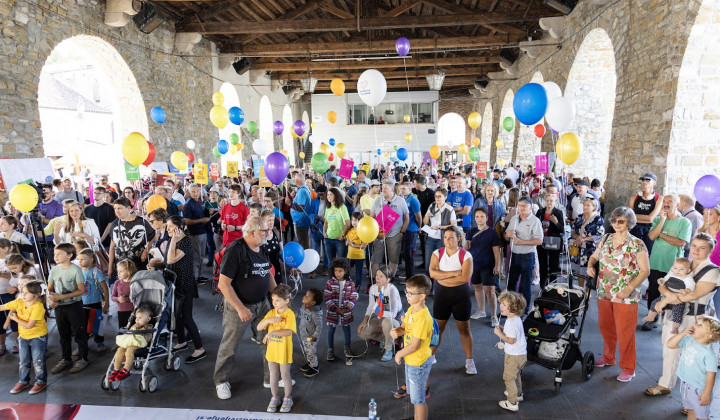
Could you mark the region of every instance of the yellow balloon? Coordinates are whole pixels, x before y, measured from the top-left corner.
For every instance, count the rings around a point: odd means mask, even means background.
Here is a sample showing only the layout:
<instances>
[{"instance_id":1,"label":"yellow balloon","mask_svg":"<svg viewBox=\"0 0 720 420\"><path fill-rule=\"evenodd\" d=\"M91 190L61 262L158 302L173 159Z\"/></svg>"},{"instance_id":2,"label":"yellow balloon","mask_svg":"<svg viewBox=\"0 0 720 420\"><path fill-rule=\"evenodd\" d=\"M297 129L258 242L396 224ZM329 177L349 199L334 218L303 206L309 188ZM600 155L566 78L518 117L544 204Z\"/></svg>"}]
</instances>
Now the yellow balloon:
<instances>
[{"instance_id":1,"label":"yellow balloon","mask_svg":"<svg viewBox=\"0 0 720 420\"><path fill-rule=\"evenodd\" d=\"M238 151L240 151L244 150L245 147L244 144L240 143L236 145Z\"/></svg>"},{"instance_id":2,"label":"yellow balloon","mask_svg":"<svg viewBox=\"0 0 720 420\"><path fill-rule=\"evenodd\" d=\"M327 115L327 118L329 122L333 124L335 123L337 119L337 115L336 112L332 111L329 111Z\"/></svg>"},{"instance_id":3,"label":"yellow balloon","mask_svg":"<svg viewBox=\"0 0 720 420\"><path fill-rule=\"evenodd\" d=\"M212 97L212 102L213 100L214 105L219 106L223 104L224 102L224 96L223 94L219 92L215 92Z\"/></svg>"},{"instance_id":4,"label":"yellow balloon","mask_svg":"<svg viewBox=\"0 0 720 420\"><path fill-rule=\"evenodd\" d=\"M502 139L498 139L497 141L496 139L496 148L501 149L503 148L504 144Z\"/></svg>"},{"instance_id":5,"label":"yellow balloon","mask_svg":"<svg viewBox=\"0 0 720 420\"><path fill-rule=\"evenodd\" d=\"M389 152L384 152L384 157L389 158L390 154Z\"/></svg>"},{"instance_id":6,"label":"yellow balloon","mask_svg":"<svg viewBox=\"0 0 720 420\"><path fill-rule=\"evenodd\" d=\"M156 209L160 208L167 209L167 203L166 199L162 196L157 194L153 194L148 200L146 204L146 212L151 212Z\"/></svg>"},{"instance_id":7,"label":"yellow balloon","mask_svg":"<svg viewBox=\"0 0 720 420\"><path fill-rule=\"evenodd\" d=\"M187 169L188 165L188 158L186 154L180 151L176 151L171 154L171 161L172 165L176 167L178 170L183 171Z\"/></svg>"},{"instance_id":8,"label":"yellow balloon","mask_svg":"<svg viewBox=\"0 0 720 420\"><path fill-rule=\"evenodd\" d=\"M368 165L367 163L362 165L362 170L363 170L367 173L369 170L369 163Z\"/></svg>"},{"instance_id":9,"label":"yellow balloon","mask_svg":"<svg viewBox=\"0 0 720 420\"><path fill-rule=\"evenodd\" d=\"M358 223L356 227L356 231L360 239L365 243L370 243L374 241L377 237L379 233L379 225L377 221L373 218L369 216L364 216Z\"/></svg>"},{"instance_id":10,"label":"yellow balloon","mask_svg":"<svg viewBox=\"0 0 720 420\"><path fill-rule=\"evenodd\" d=\"M403 118L403 119L405 123L409 123L410 121L410 115L406 114L405 114Z\"/></svg>"},{"instance_id":11,"label":"yellow balloon","mask_svg":"<svg viewBox=\"0 0 720 420\"><path fill-rule=\"evenodd\" d=\"M430 154L431 157L436 160L439 158L440 154L440 148L436 145L432 145L429 150Z\"/></svg>"},{"instance_id":12,"label":"yellow balloon","mask_svg":"<svg viewBox=\"0 0 720 420\"><path fill-rule=\"evenodd\" d=\"M149 145L146 139L141 133L133 132L125 138L122 147L122 154L125 160L132 166L139 166L146 160L150 152Z\"/></svg>"},{"instance_id":13,"label":"yellow balloon","mask_svg":"<svg viewBox=\"0 0 720 420\"><path fill-rule=\"evenodd\" d=\"M11 204L20 211L26 213L34 209L38 203L39 197L37 191L31 186L27 184L17 184L10 192L9 197Z\"/></svg>"},{"instance_id":14,"label":"yellow balloon","mask_svg":"<svg viewBox=\"0 0 720 420\"><path fill-rule=\"evenodd\" d=\"M404 137L406 142L409 143L412 141L412 135L410 133L406 133Z\"/></svg>"},{"instance_id":15,"label":"yellow balloon","mask_svg":"<svg viewBox=\"0 0 720 420\"><path fill-rule=\"evenodd\" d=\"M319 147L319 152L325 154L328 158L331 153L331 149L329 145L327 144L321 144Z\"/></svg>"},{"instance_id":16,"label":"yellow balloon","mask_svg":"<svg viewBox=\"0 0 720 420\"><path fill-rule=\"evenodd\" d=\"M303 159L305 158L305 154L304 152L300 152L299 155L300 158Z\"/></svg>"},{"instance_id":17,"label":"yellow balloon","mask_svg":"<svg viewBox=\"0 0 720 420\"><path fill-rule=\"evenodd\" d=\"M479 113L477 112L472 112L468 117L468 122L469 126L473 129L477 129L480 126L482 119Z\"/></svg>"},{"instance_id":18,"label":"yellow balloon","mask_svg":"<svg viewBox=\"0 0 720 420\"><path fill-rule=\"evenodd\" d=\"M213 125L220 129L224 128L229 123L229 117L227 109L220 105L215 105L217 106L212 107L210 113L210 119Z\"/></svg>"},{"instance_id":19,"label":"yellow balloon","mask_svg":"<svg viewBox=\"0 0 720 420\"><path fill-rule=\"evenodd\" d=\"M472 142L473 146L478 147L480 145L480 141L479 137L474 137L472 140Z\"/></svg>"},{"instance_id":20,"label":"yellow balloon","mask_svg":"<svg viewBox=\"0 0 720 420\"><path fill-rule=\"evenodd\" d=\"M501 159L498 159L498 165L503 166L505 165L505 160L503 158L499 158Z\"/></svg>"},{"instance_id":21,"label":"yellow balloon","mask_svg":"<svg viewBox=\"0 0 720 420\"><path fill-rule=\"evenodd\" d=\"M567 133L561 136L556 145L556 152L559 159L569 166L578 160L582 152L582 144L579 137L573 133Z\"/></svg>"},{"instance_id":22,"label":"yellow balloon","mask_svg":"<svg viewBox=\"0 0 720 420\"><path fill-rule=\"evenodd\" d=\"M231 155L234 155L237 151L237 145L231 144L229 146L229 151Z\"/></svg>"},{"instance_id":23,"label":"yellow balloon","mask_svg":"<svg viewBox=\"0 0 720 420\"><path fill-rule=\"evenodd\" d=\"M311 128L314 129L317 127L317 123L316 122L312 122L311 124Z\"/></svg>"},{"instance_id":24,"label":"yellow balloon","mask_svg":"<svg viewBox=\"0 0 720 420\"><path fill-rule=\"evenodd\" d=\"M335 152L340 159L344 158L347 154L347 149L345 144L343 143L337 143L335 147Z\"/></svg>"},{"instance_id":25,"label":"yellow balloon","mask_svg":"<svg viewBox=\"0 0 720 420\"><path fill-rule=\"evenodd\" d=\"M344 82L340 79L336 78L331 81L331 90L334 94L338 96L342 96L344 94L345 90L345 86Z\"/></svg>"},{"instance_id":26,"label":"yellow balloon","mask_svg":"<svg viewBox=\"0 0 720 420\"><path fill-rule=\"evenodd\" d=\"M466 154L468 153L468 149L466 144L464 143L463 143L459 145L459 150L461 154Z\"/></svg>"},{"instance_id":27,"label":"yellow balloon","mask_svg":"<svg viewBox=\"0 0 720 420\"><path fill-rule=\"evenodd\" d=\"M299 136L295 133L294 129L289 130L291 131L291 136L295 139L297 139Z\"/></svg>"},{"instance_id":28,"label":"yellow balloon","mask_svg":"<svg viewBox=\"0 0 720 420\"><path fill-rule=\"evenodd\" d=\"M286 157L288 156L288 151L284 149L281 149L280 152L281 153Z\"/></svg>"}]
</instances>

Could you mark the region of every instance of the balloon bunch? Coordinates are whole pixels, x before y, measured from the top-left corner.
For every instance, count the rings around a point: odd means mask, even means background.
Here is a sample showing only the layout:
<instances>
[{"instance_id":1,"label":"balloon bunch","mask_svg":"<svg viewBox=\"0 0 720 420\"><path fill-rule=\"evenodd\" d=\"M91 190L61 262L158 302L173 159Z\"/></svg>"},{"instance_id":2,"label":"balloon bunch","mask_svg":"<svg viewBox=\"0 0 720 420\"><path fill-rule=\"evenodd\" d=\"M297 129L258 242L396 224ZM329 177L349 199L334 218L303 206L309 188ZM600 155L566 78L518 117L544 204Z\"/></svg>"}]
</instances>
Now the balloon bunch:
<instances>
[{"instance_id":1,"label":"balloon bunch","mask_svg":"<svg viewBox=\"0 0 720 420\"><path fill-rule=\"evenodd\" d=\"M145 165L148 166L154 160L156 152L154 147L140 132L133 132L125 138L121 149L123 157L127 163L133 166Z\"/></svg>"}]
</instances>

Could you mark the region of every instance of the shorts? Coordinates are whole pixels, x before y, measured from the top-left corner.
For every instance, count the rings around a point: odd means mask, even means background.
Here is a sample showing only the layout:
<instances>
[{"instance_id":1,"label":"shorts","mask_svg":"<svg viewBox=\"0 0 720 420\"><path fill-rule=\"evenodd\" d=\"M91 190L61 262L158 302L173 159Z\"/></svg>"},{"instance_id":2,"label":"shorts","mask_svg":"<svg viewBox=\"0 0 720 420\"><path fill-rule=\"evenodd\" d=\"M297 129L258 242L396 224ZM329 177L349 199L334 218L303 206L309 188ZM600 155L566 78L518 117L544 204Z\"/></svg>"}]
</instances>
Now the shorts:
<instances>
[{"instance_id":1,"label":"shorts","mask_svg":"<svg viewBox=\"0 0 720 420\"><path fill-rule=\"evenodd\" d=\"M692 386L681 380L681 396L683 408L693 410L696 417L701 419L710 418L710 409L711 405L701 406L699 399L702 393L702 390Z\"/></svg>"},{"instance_id":2,"label":"shorts","mask_svg":"<svg viewBox=\"0 0 720 420\"><path fill-rule=\"evenodd\" d=\"M399 264L403 234L399 233L391 237L387 237L384 239L376 239L373 243L373 252L371 260L372 263L383 264Z\"/></svg>"},{"instance_id":3,"label":"shorts","mask_svg":"<svg viewBox=\"0 0 720 420\"><path fill-rule=\"evenodd\" d=\"M407 391L410 397L411 403L414 405L420 405L425 403L425 396L426 394L425 387L432 365L432 358L428 358L421 366L415 366L405 365L406 383Z\"/></svg>"},{"instance_id":4,"label":"shorts","mask_svg":"<svg viewBox=\"0 0 720 420\"><path fill-rule=\"evenodd\" d=\"M435 287L435 296L433 306L433 317L438 320L448 321L451 315L457 321L469 321L472 309L472 303L471 296L473 293L469 285L465 284L453 287L447 287L437 283Z\"/></svg>"},{"instance_id":5,"label":"shorts","mask_svg":"<svg viewBox=\"0 0 720 420\"><path fill-rule=\"evenodd\" d=\"M481 268L479 269L474 269L472 273L471 282L474 285L495 286L495 276L493 273L493 268Z\"/></svg>"}]
</instances>

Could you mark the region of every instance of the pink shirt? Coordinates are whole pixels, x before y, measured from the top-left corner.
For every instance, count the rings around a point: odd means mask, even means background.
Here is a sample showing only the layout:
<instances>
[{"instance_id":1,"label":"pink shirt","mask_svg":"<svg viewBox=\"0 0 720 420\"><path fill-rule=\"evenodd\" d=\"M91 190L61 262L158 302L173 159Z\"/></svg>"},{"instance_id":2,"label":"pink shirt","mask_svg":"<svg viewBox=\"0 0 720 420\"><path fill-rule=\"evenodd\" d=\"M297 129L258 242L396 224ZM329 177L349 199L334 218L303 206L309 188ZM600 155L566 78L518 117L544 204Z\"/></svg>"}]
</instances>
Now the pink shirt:
<instances>
[{"instance_id":1,"label":"pink shirt","mask_svg":"<svg viewBox=\"0 0 720 420\"><path fill-rule=\"evenodd\" d=\"M113 285L111 297L113 301L117 302L117 310L120 312L124 312L133 311L134 307L131 301L127 301L122 303L118 302L118 297L122 296L129 299L130 287L131 282L126 282L118 279Z\"/></svg>"},{"instance_id":2,"label":"pink shirt","mask_svg":"<svg viewBox=\"0 0 720 420\"><path fill-rule=\"evenodd\" d=\"M714 264L720 266L720 245L718 245L718 241L720 241L720 231L719 231L715 238L716 242L716 244L711 254L710 253L709 260Z\"/></svg>"}]
</instances>

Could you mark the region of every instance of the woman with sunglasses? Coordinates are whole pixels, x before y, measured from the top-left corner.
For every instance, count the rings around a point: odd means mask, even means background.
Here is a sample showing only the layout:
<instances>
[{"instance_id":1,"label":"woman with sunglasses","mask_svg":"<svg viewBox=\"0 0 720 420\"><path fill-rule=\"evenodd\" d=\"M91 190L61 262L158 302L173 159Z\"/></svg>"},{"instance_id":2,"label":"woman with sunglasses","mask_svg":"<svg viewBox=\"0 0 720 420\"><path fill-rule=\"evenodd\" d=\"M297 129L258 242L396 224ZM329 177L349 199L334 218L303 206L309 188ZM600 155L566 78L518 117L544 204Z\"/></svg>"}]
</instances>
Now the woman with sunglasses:
<instances>
[{"instance_id":1,"label":"woman with sunglasses","mask_svg":"<svg viewBox=\"0 0 720 420\"><path fill-rule=\"evenodd\" d=\"M621 373L616 379L621 382L630 382L635 375L636 358L635 330L638 314L638 304L640 300L640 286L650 273L648 252L644 242L630 233L636 222L635 212L626 207L618 207L611 213L610 220L615 233L608 235L597 248L588 261L587 276L594 277L596 273L595 263L599 262L597 286L597 296L599 328L604 340L603 356L595 360L595 367L611 366L616 364L615 358L616 348L619 344L620 353L619 362Z\"/></svg>"}]
</instances>

